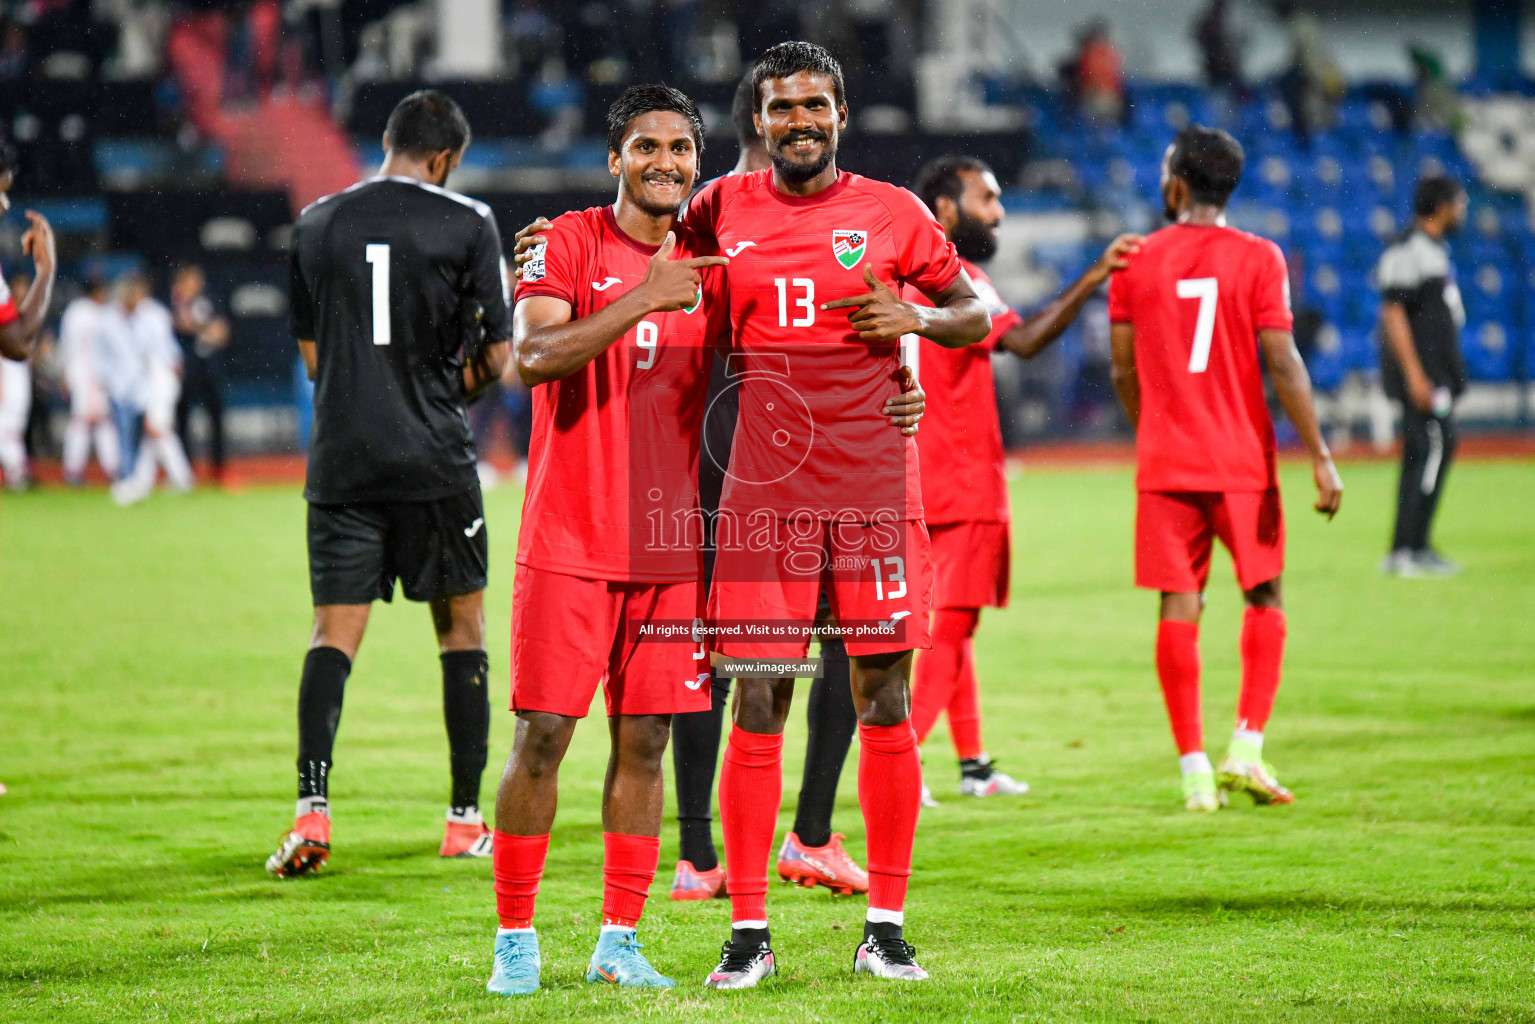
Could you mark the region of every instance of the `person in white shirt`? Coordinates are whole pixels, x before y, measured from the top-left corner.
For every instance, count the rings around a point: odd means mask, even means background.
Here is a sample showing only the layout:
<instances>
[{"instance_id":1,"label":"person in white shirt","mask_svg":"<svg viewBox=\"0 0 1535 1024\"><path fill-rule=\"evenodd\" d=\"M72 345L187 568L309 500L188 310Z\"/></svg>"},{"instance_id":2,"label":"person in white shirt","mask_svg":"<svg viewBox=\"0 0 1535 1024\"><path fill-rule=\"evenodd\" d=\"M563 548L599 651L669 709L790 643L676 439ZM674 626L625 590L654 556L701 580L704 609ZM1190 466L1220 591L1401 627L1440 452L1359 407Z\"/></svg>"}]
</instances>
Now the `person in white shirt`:
<instances>
[{"instance_id":1,"label":"person in white shirt","mask_svg":"<svg viewBox=\"0 0 1535 1024\"><path fill-rule=\"evenodd\" d=\"M173 319L166 306L151 297L148 276L136 271L125 276L120 285L123 310L133 354L137 362L132 402L144 414L144 438L130 474L113 488L113 499L124 505L143 500L154 490L158 469L163 468L169 483L176 490L187 491L193 484L192 471L175 427L175 413L181 390L182 352L175 339Z\"/></svg>"},{"instance_id":2,"label":"person in white shirt","mask_svg":"<svg viewBox=\"0 0 1535 1024\"><path fill-rule=\"evenodd\" d=\"M121 462L121 443L111 412L102 364L103 350L119 347L120 340L104 340L103 336L117 333L121 318L113 314L105 279L93 277L88 281L86 293L72 300L65 309L60 325L59 352L65 386L70 402L70 415L64 436L63 467L66 481L73 485L81 484L94 441L97 460L108 479L118 478Z\"/></svg>"}]
</instances>

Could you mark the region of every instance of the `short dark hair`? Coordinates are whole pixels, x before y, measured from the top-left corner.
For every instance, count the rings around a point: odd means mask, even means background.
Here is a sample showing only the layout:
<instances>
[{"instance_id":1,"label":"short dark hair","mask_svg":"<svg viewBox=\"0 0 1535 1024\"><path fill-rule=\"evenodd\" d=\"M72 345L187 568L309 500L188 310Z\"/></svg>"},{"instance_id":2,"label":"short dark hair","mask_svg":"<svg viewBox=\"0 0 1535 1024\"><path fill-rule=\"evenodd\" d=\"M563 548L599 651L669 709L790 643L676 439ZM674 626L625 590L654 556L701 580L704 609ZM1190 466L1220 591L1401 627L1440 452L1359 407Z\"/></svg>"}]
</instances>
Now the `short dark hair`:
<instances>
[{"instance_id":1,"label":"short dark hair","mask_svg":"<svg viewBox=\"0 0 1535 1024\"><path fill-rule=\"evenodd\" d=\"M16 174L19 168L19 155L14 146L7 142L0 142L0 176L7 174Z\"/></svg>"},{"instance_id":2,"label":"short dark hair","mask_svg":"<svg viewBox=\"0 0 1535 1024\"><path fill-rule=\"evenodd\" d=\"M677 89L661 84L642 84L629 87L610 107L607 119L607 141L610 152L619 153L630 124L634 118L655 111L673 111L682 115L689 123L696 151L701 154L704 148L704 125L696 104L684 93Z\"/></svg>"},{"instance_id":3,"label":"short dark hair","mask_svg":"<svg viewBox=\"0 0 1535 1024\"><path fill-rule=\"evenodd\" d=\"M788 41L771 46L758 60L752 72L754 109L760 109L762 101L762 84L771 79L787 78L801 71L828 76L833 80L835 101L840 106L846 103L844 80L840 63L823 47L807 41Z\"/></svg>"},{"instance_id":4,"label":"short dark hair","mask_svg":"<svg viewBox=\"0 0 1535 1024\"><path fill-rule=\"evenodd\" d=\"M1198 125L1190 125L1179 132L1175 139L1169 163L1169 172L1184 181L1189 187L1193 200L1198 203L1224 206L1239 183L1245 163L1245 153L1239 142L1227 132Z\"/></svg>"},{"instance_id":5,"label":"short dark hair","mask_svg":"<svg viewBox=\"0 0 1535 1024\"><path fill-rule=\"evenodd\" d=\"M387 122L386 139L390 149L418 158L425 158L442 151L455 153L465 148L471 140L471 130L466 116L455 101L440 91L427 89L411 93L396 105Z\"/></svg>"},{"instance_id":6,"label":"short dark hair","mask_svg":"<svg viewBox=\"0 0 1535 1024\"><path fill-rule=\"evenodd\" d=\"M1432 217L1447 205L1456 201L1464 191L1456 180L1446 175L1439 174L1427 176L1419 180L1414 189L1412 201L1413 212L1416 217L1423 218Z\"/></svg>"},{"instance_id":7,"label":"short dark hair","mask_svg":"<svg viewBox=\"0 0 1535 1024\"><path fill-rule=\"evenodd\" d=\"M731 118L736 133L738 144L743 148L760 142L760 137L755 124L755 92L754 69L748 69L739 82L732 99Z\"/></svg>"},{"instance_id":8,"label":"short dark hair","mask_svg":"<svg viewBox=\"0 0 1535 1024\"><path fill-rule=\"evenodd\" d=\"M936 158L921 169L913 185L913 190L935 216L937 212L937 202L940 197L948 197L958 205L965 186L963 175L967 173L982 174L992 170L985 162L973 157L951 154Z\"/></svg>"}]
</instances>

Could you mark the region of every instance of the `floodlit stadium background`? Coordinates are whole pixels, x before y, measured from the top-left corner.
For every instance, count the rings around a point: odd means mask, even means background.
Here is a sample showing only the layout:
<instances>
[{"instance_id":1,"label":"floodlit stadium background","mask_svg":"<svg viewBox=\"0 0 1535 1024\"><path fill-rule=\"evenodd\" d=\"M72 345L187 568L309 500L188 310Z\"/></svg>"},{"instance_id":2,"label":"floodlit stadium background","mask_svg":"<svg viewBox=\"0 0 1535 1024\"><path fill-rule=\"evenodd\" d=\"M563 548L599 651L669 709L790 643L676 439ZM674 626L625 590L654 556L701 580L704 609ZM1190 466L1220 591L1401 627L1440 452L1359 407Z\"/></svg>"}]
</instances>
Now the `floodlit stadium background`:
<instances>
[{"instance_id":1,"label":"floodlit stadium background","mask_svg":"<svg viewBox=\"0 0 1535 1024\"><path fill-rule=\"evenodd\" d=\"M728 99L745 62L771 42L797 35L829 45L847 68L852 120L840 165L906 184L925 160L952 150L982 157L997 169L1009 214L991 275L1009 302L1028 309L1076 275L1115 232L1156 226L1159 159L1174 130L1192 120L1229 127L1248 149L1248 171L1230 212L1234 223L1279 240L1291 264L1299 336L1335 447L1390 444L1394 413L1379 391L1372 268L1387 238L1405 224L1413 182L1424 171L1444 169L1469 185L1472 219L1453 245L1469 320L1462 341L1474 385L1458 411L1471 430L1524 430L1535 358L1535 280L1526 269L1535 244L1526 190L1535 184L1535 107L1525 75L1535 62L1517 3L1390 2L1301 4L1302 29L1262 2L1231 2L1219 34L1203 24L1206 2L875 0L844 4L531 2L103 3L13 2L0 37L0 128L22 151L15 207L0 227L0 261L18 269L22 207L47 213L60 233L60 310L88 274L148 269L162 298L173 266L198 261L233 328L223 364L231 445L236 454L297 453L307 428L307 397L286 325L284 245L294 211L377 167L383 123L395 101L424 82L446 89L467 109L476 140L450 184L493 205L506 238L531 217L612 201L601 128L606 107L628 82L661 79L681 86L703 105L712 131L704 171L718 174L735 160ZM1047 439L1127 437L1108 382L1107 323L1099 300L1052 350L1032 362L997 358L999 403L1010 449ZM60 443L64 410L55 361L40 361L29 443L45 480ZM505 466L525 442L526 401L512 393L476 413L487 454ZM190 419L193 453L202 453L207 424L199 412Z\"/></svg>"}]
</instances>

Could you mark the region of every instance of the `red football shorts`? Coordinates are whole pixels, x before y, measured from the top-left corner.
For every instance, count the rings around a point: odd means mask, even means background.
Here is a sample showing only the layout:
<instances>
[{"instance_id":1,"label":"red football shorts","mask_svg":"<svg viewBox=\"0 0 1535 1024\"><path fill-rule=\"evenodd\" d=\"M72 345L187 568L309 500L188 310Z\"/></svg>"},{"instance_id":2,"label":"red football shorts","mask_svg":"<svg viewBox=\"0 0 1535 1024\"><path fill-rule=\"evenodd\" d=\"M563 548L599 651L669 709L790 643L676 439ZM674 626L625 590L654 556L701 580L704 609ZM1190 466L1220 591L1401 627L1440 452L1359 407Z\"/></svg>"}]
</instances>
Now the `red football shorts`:
<instances>
[{"instance_id":1,"label":"red football shorts","mask_svg":"<svg viewBox=\"0 0 1535 1024\"><path fill-rule=\"evenodd\" d=\"M1244 591L1278 577L1283 569L1285 530L1279 492L1272 489L1261 492L1139 492L1137 505L1135 579L1137 587L1176 593L1203 592L1208 578L1213 538L1218 538L1231 554L1239 584Z\"/></svg>"},{"instance_id":2,"label":"red football shorts","mask_svg":"<svg viewBox=\"0 0 1535 1024\"><path fill-rule=\"evenodd\" d=\"M599 684L604 687L607 715L650 715L706 711L710 706L709 665L701 644L685 638L640 638L638 625L645 622L688 623L702 615L701 588L695 583L632 583L587 579L520 565L516 566L511 635L511 709L586 717Z\"/></svg>"},{"instance_id":3,"label":"red football shorts","mask_svg":"<svg viewBox=\"0 0 1535 1024\"><path fill-rule=\"evenodd\" d=\"M864 523L800 519L759 523L741 538L719 538L709 599L709 622L719 630L710 637L710 649L730 657L804 658L824 577L832 613L850 656L858 656L928 648L932 584L931 543L922 520ZM783 638L764 630L786 629Z\"/></svg>"},{"instance_id":4,"label":"red football shorts","mask_svg":"<svg viewBox=\"0 0 1535 1024\"><path fill-rule=\"evenodd\" d=\"M933 608L963 608L1006 607L1009 593L1011 556L1009 523L969 521L929 526L934 570Z\"/></svg>"}]
</instances>

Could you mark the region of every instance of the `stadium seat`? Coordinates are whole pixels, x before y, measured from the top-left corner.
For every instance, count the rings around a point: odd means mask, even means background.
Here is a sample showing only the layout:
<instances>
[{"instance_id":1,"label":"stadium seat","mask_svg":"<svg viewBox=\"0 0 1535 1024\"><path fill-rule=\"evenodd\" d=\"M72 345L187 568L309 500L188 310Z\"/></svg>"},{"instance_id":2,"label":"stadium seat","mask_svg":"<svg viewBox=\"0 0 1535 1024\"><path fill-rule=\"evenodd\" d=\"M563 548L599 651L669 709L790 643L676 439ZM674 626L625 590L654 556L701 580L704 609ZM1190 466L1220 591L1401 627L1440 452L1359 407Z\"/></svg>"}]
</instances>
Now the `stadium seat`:
<instances>
[{"instance_id":1,"label":"stadium seat","mask_svg":"<svg viewBox=\"0 0 1535 1024\"><path fill-rule=\"evenodd\" d=\"M1514 309L1513 290L1510 286L1511 268L1505 264L1484 263L1475 267L1472 273L1463 278L1462 293L1468 319L1482 321L1512 322Z\"/></svg>"},{"instance_id":2,"label":"stadium seat","mask_svg":"<svg viewBox=\"0 0 1535 1024\"><path fill-rule=\"evenodd\" d=\"M1307 358L1307 366L1314 389L1325 392L1333 391L1341 385L1348 369L1343 355L1341 342L1336 327L1325 323L1317 335L1316 345Z\"/></svg>"},{"instance_id":3,"label":"stadium seat","mask_svg":"<svg viewBox=\"0 0 1535 1024\"><path fill-rule=\"evenodd\" d=\"M1490 382L1505 382L1513 379L1513 347L1508 329L1503 323L1495 321L1471 321L1462 334L1462 351L1465 359L1468 376L1474 380Z\"/></svg>"}]
</instances>

